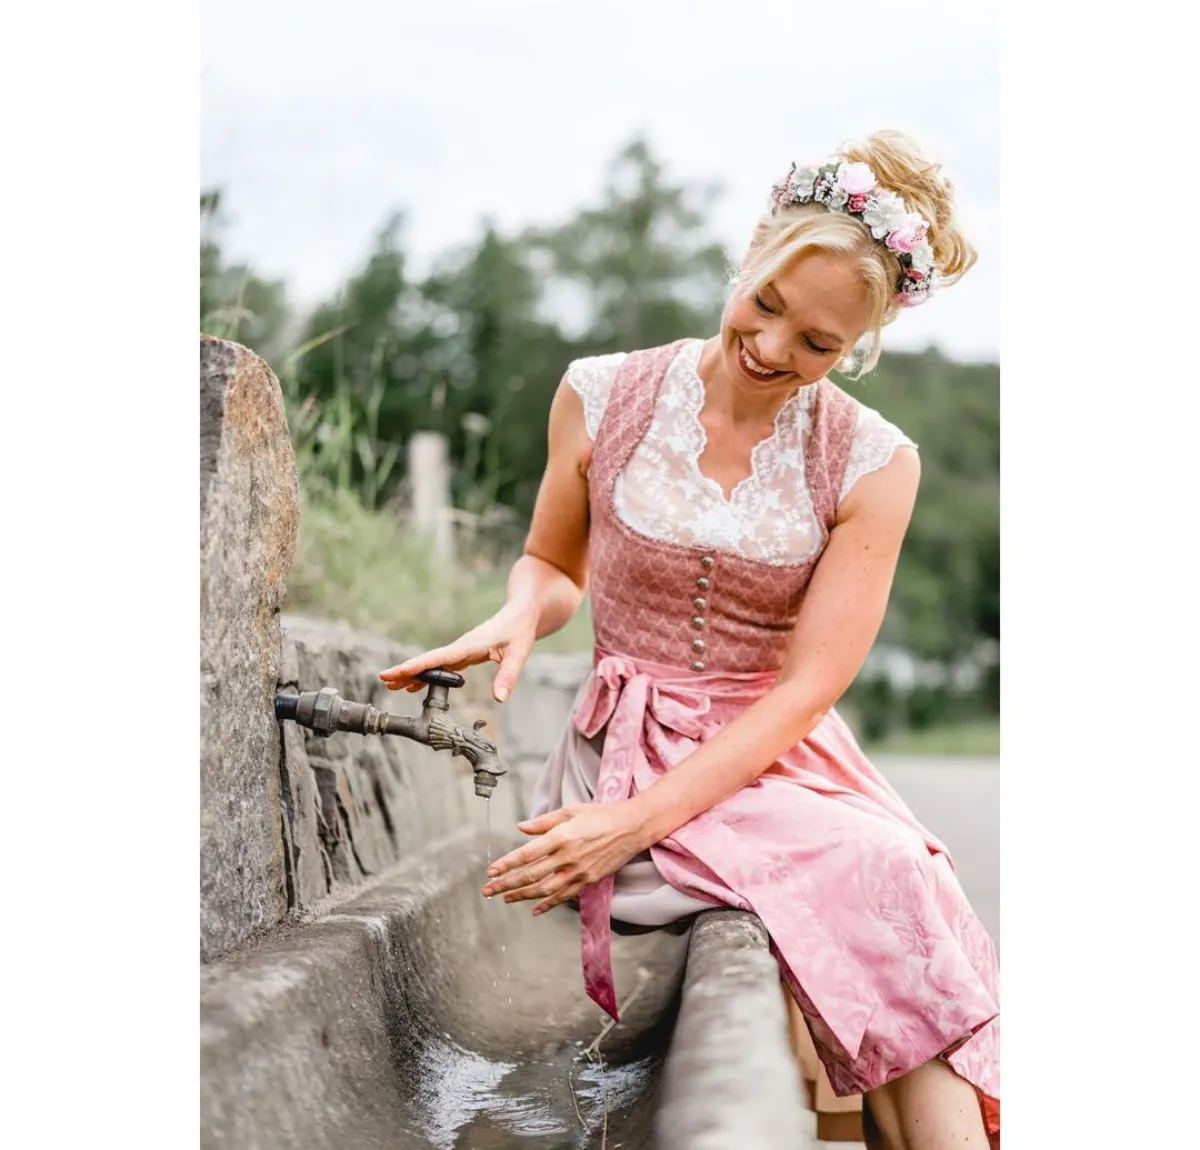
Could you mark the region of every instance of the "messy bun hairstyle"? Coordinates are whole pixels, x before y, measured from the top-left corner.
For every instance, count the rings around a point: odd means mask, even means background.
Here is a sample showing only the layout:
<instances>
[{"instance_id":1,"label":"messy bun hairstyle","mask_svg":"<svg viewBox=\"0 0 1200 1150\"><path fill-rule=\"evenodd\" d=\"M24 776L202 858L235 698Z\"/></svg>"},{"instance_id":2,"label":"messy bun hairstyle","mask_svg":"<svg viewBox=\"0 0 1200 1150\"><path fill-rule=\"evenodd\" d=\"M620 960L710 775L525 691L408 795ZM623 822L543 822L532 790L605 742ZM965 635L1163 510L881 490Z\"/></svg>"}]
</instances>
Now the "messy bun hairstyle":
<instances>
[{"instance_id":1,"label":"messy bun hairstyle","mask_svg":"<svg viewBox=\"0 0 1200 1150\"><path fill-rule=\"evenodd\" d=\"M772 207L759 219L749 251L735 277L739 290L749 295L758 292L796 258L808 251L839 252L853 257L870 299L866 346L853 350L838 366L856 376L871 370L879 360L882 329L902 310L895 292L903 272L897 255L875 238L861 220L817 202ZM880 186L897 194L929 223L927 236L943 288L959 280L973 265L977 255L956 218L953 186L943 173L941 165L925 155L913 139L900 131L882 130L859 142L847 142L830 159L869 165Z\"/></svg>"}]
</instances>

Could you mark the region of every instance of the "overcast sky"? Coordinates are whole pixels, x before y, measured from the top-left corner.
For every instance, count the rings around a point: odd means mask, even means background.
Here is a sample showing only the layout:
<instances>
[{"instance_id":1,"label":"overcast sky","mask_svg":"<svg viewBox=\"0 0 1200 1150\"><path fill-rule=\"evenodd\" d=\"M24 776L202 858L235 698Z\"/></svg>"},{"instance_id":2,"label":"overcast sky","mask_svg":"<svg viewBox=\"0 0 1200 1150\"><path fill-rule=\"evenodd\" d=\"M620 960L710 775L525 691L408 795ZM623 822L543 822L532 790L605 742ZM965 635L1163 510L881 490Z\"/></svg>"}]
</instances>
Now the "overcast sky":
<instances>
[{"instance_id":1,"label":"overcast sky","mask_svg":"<svg viewBox=\"0 0 1200 1150\"><path fill-rule=\"evenodd\" d=\"M886 338L891 347L920 347L934 341L953 356L995 358L999 356L999 30L995 4L953 0L845 4L739 3L734 0L613 0L591 4L529 0L338 0L202 0L202 186L222 188L231 225L225 237L230 256L249 260L262 275L286 279L297 303L309 304L332 290L364 257L377 230L394 207L407 212L406 246L423 270L431 256L475 235L484 214L506 227L557 221L599 196L606 162L639 131L647 135L673 181L719 182L726 191L711 216L715 237L739 251L774 179L795 159L821 158L841 141L887 125L913 131L944 162L959 191L963 217L981 258L962 283L894 323Z\"/></svg>"}]
</instances>

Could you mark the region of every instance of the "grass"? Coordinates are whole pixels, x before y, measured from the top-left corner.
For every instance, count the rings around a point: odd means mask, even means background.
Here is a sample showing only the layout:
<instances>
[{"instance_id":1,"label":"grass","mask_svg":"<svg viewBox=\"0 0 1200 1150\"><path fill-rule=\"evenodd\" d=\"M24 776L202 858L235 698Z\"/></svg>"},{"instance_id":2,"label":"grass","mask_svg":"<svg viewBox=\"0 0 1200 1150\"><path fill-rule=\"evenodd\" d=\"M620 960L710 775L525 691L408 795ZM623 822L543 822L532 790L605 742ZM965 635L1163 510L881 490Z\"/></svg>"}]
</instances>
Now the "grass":
<instances>
[{"instance_id":1,"label":"grass","mask_svg":"<svg viewBox=\"0 0 1200 1150\"><path fill-rule=\"evenodd\" d=\"M879 754L896 754L928 756L997 756L1000 749L1000 732L998 719L981 719L950 725L935 727L924 730L902 729L891 732L881 740L866 745L864 749L868 755Z\"/></svg>"},{"instance_id":2,"label":"grass","mask_svg":"<svg viewBox=\"0 0 1200 1150\"><path fill-rule=\"evenodd\" d=\"M426 541L410 533L397 517L385 510L369 510L354 494L333 488L302 493L299 547L288 581L286 610L340 621L363 631L384 635L398 642L427 649L445 644L486 619L504 604L509 563L463 562L444 567L431 562ZM592 644L591 617L585 605L565 628L537 644L538 651L567 652L590 650Z\"/></svg>"}]
</instances>

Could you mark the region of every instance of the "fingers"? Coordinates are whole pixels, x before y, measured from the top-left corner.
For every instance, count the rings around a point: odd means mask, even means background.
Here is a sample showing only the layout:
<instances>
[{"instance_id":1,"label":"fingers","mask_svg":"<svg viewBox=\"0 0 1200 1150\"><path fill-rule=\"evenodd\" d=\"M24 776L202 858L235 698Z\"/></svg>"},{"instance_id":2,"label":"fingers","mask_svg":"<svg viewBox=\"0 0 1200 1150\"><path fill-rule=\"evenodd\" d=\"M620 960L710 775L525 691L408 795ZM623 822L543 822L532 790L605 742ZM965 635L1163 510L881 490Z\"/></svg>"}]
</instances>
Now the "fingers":
<instances>
[{"instance_id":1,"label":"fingers","mask_svg":"<svg viewBox=\"0 0 1200 1150\"><path fill-rule=\"evenodd\" d=\"M406 689L412 691L422 690L426 685L414 677L422 672L435 668L443 668L456 671L486 660L489 652L479 649L465 637L452 644L429 651L379 673L379 678L392 690Z\"/></svg>"},{"instance_id":2,"label":"fingers","mask_svg":"<svg viewBox=\"0 0 1200 1150\"><path fill-rule=\"evenodd\" d=\"M505 904L542 898L544 902L538 913L560 903L580 890L584 884L582 871L577 865L570 863L559 863L553 859L548 859L539 866L530 866L512 871L503 878L490 882L484 889L483 894L487 897L502 893Z\"/></svg>"},{"instance_id":3,"label":"fingers","mask_svg":"<svg viewBox=\"0 0 1200 1150\"><path fill-rule=\"evenodd\" d=\"M578 894L586 884L578 879L565 883L552 893L534 908L532 913L537 916L565 902Z\"/></svg>"},{"instance_id":4,"label":"fingers","mask_svg":"<svg viewBox=\"0 0 1200 1150\"><path fill-rule=\"evenodd\" d=\"M532 648L534 637L531 635L514 638L508 645L501 659L499 669L493 684L493 695L498 702L505 702L515 683Z\"/></svg>"},{"instance_id":5,"label":"fingers","mask_svg":"<svg viewBox=\"0 0 1200 1150\"><path fill-rule=\"evenodd\" d=\"M539 838L513 851L492 863L487 872L490 879L496 879L515 871L535 864L551 855L558 843L547 837Z\"/></svg>"},{"instance_id":6,"label":"fingers","mask_svg":"<svg viewBox=\"0 0 1200 1150\"><path fill-rule=\"evenodd\" d=\"M518 824L518 829L523 833L531 835L540 835L546 833L570 818L571 814L565 807L544 814L535 818L527 820Z\"/></svg>"},{"instance_id":7,"label":"fingers","mask_svg":"<svg viewBox=\"0 0 1200 1150\"><path fill-rule=\"evenodd\" d=\"M514 901L510 894L521 890L536 887L552 878L560 868L559 860L545 858L536 863L513 869L501 877L490 880L483 889L484 896L489 898L499 894L506 894L505 901ZM549 891L539 889L536 895L526 895L522 897L541 897Z\"/></svg>"},{"instance_id":8,"label":"fingers","mask_svg":"<svg viewBox=\"0 0 1200 1150\"><path fill-rule=\"evenodd\" d=\"M569 877L569 872L561 870L554 875L540 883L520 888L506 895L504 899L505 903L512 903L542 899L539 907L534 909L534 914L540 914L545 910L564 901L580 890L584 884L576 878Z\"/></svg>"}]
</instances>

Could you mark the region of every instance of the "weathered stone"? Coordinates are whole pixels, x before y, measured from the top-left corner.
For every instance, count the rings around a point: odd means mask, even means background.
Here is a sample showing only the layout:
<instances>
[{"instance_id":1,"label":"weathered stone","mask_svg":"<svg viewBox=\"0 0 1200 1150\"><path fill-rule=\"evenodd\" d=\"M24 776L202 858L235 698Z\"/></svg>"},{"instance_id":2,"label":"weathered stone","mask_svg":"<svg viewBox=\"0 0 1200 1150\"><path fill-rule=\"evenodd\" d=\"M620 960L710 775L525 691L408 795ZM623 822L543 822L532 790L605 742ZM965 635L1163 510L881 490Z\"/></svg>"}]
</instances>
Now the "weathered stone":
<instances>
[{"instance_id":1,"label":"weathered stone","mask_svg":"<svg viewBox=\"0 0 1200 1150\"><path fill-rule=\"evenodd\" d=\"M816 1115L806 1109L799 1074L791 1051L778 965L771 953L768 935L759 918L749 913L724 910L700 914L693 927L680 1008L663 1077L660 1106L656 1118L656 1150L725 1150L733 1146L752 1146L769 1150L812 1147L816 1139Z\"/></svg>"},{"instance_id":2,"label":"weathered stone","mask_svg":"<svg viewBox=\"0 0 1200 1150\"><path fill-rule=\"evenodd\" d=\"M484 902L476 879L487 861L484 837L469 831L448 837L392 872L386 881L310 924L282 929L249 952L235 954L205 969L201 994L201 1146L206 1150L244 1146L267 1150L405 1150L450 1145L495 1150L519 1146L623 1146L630 1150L700 1150L741 1146L775 1150L807 1150L815 1146L815 1116L804 1111L798 1075L787 1044L784 1005L765 930L753 916L719 909L667 929L615 935L612 955L623 1020L612 1030L581 988L577 916L563 909L535 920L526 907ZM602 1074L582 1054L595 1046L606 1063Z\"/></svg>"},{"instance_id":3,"label":"weathered stone","mask_svg":"<svg viewBox=\"0 0 1200 1150\"><path fill-rule=\"evenodd\" d=\"M294 457L277 380L262 359L237 344L204 337L200 347L201 465L201 651L201 773L200 928L202 957L213 958L283 918L288 903L281 802L279 731L272 708L280 664L280 607L297 539L298 499Z\"/></svg>"},{"instance_id":4,"label":"weathered stone","mask_svg":"<svg viewBox=\"0 0 1200 1150\"><path fill-rule=\"evenodd\" d=\"M407 1150L450 1145L500 1149L514 1145L582 1145L567 1076L575 1076L578 1101L592 1128L589 1145L600 1146L604 1103L587 1063L574 1060L600 1032L604 1019L581 990L577 918L567 909L536 919L526 909L481 900L477 878L487 864L484 837L470 830L447 838L391 873L387 881L313 923L282 929L250 951L229 956L205 970L201 992L201 1147L256 1147L260 1150ZM657 1058L647 1067L642 1056L663 1054L688 944L687 927L614 938L614 971L624 999L641 990L600 1048L606 1060L618 1068L607 1096L608 1145L651 1150ZM507 1130L494 1119L512 1090L513 1115L560 1133L556 1140ZM495 1088L504 1069L519 1063L522 1069L505 1087Z\"/></svg>"},{"instance_id":5,"label":"weathered stone","mask_svg":"<svg viewBox=\"0 0 1200 1150\"><path fill-rule=\"evenodd\" d=\"M283 781L293 888L288 899L292 909L305 909L316 905L330 893L333 881L333 867L324 842L317 777L309 764L304 730L292 722L283 725Z\"/></svg>"},{"instance_id":6,"label":"weathered stone","mask_svg":"<svg viewBox=\"0 0 1200 1150\"><path fill-rule=\"evenodd\" d=\"M307 911L328 895L343 895L364 879L378 876L401 860L466 827L511 828L520 817L519 775L505 776L490 801L475 796L470 763L399 737L368 737L342 732L323 738L286 723L285 776L291 800L288 804L296 891L296 910ZM392 713L418 715L423 695L389 691L378 679L378 672L414 654L416 650L327 621L287 615L284 620L285 649L294 660L294 683L305 692L333 685L346 699L369 703ZM488 721L484 734L494 732L496 704L491 702L487 667L467 672L467 687L450 693L451 717L457 725L468 726L478 717ZM500 741L501 761L510 766L505 749Z\"/></svg>"}]
</instances>

